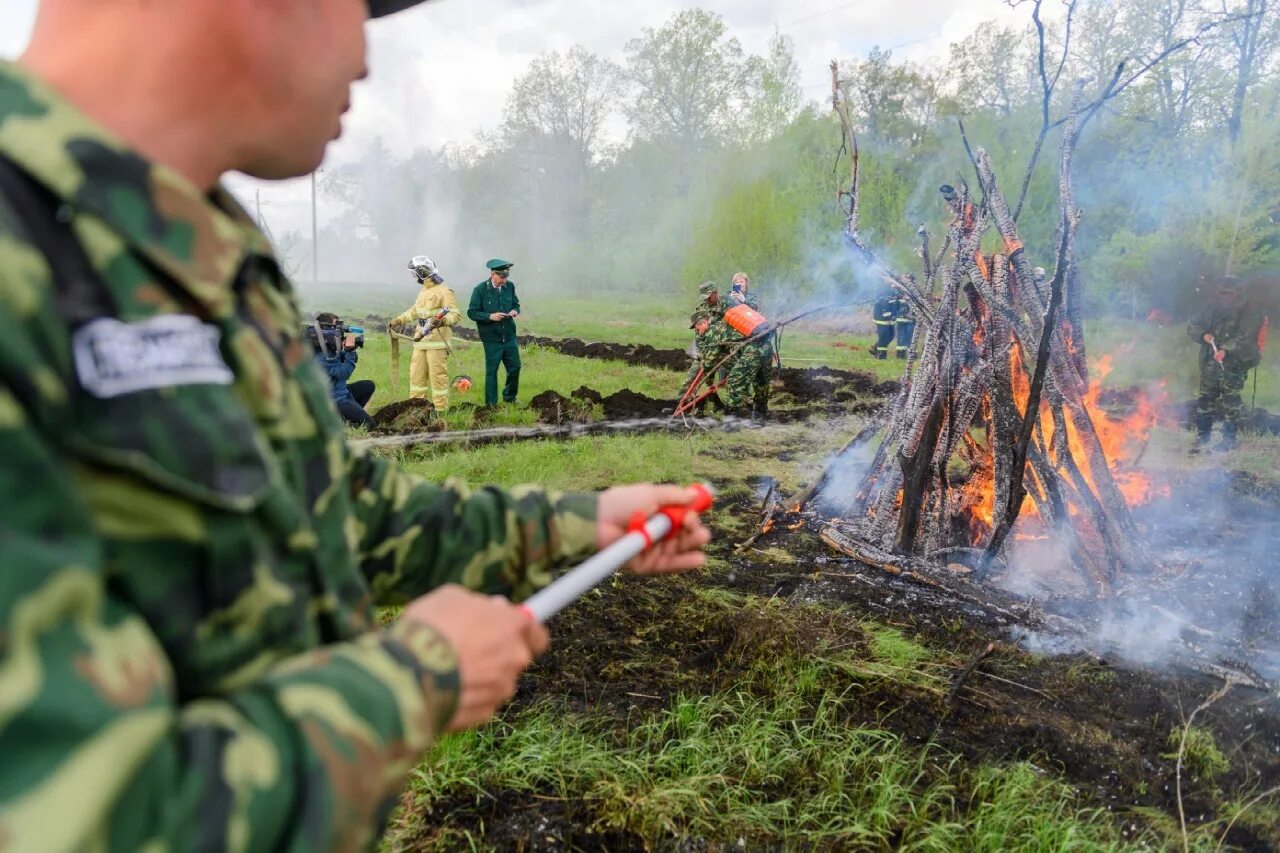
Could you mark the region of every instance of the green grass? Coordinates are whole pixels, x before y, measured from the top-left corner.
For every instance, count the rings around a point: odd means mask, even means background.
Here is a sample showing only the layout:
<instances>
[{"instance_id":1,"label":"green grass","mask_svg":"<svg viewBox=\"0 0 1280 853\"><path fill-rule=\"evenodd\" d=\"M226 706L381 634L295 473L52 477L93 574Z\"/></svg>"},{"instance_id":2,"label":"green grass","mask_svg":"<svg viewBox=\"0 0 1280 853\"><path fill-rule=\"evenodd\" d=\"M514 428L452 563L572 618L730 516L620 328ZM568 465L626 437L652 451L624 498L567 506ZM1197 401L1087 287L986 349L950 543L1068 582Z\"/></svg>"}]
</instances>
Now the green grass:
<instances>
[{"instance_id":1,"label":"green grass","mask_svg":"<svg viewBox=\"0 0 1280 853\"><path fill-rule=\"evenodd\" d=\"M645 295L623 302L566 296L524 297L518 326L520 333L553 338L575 337L587 341L623 343L646 343L661 349L687 349L692 339L687 319L698 301L692 293L687 301ZM882 379L898 379L903 364L894 360L876 361L867 350L874 338L861 330L868 309L852 307L835 311L831 319L848 328L832 328L826 323L815 325L802 322L787 328L783 334L782 356L785 365L797 367L826 366L867 371ZM412 300L412 292L406 293L403 305L383 295L381 288L365 298L344 293L325 299L308 299L305 306L311 310L333 310L357 326L368 312L388 317L406 309ZM459 361L473 378L483 379L483 356L477 343L455 347ZM380 339L385 344L385 334L368 333L367 340ZM473 322L463 319L462 326L474 329ZM407 378L407 355L402 368ZM532 373L528 365L523 374Z\"/></svg>"},{"instance_id":2,"label":"green grass","mask_svg":"<svg viewBox=\"0 0 1280 853\"><path fill-rule=\"evenodd\" d=\"M554 338L575 337L588 341L650 344L659 348L687 348L691 339L687 318L697 299L691 294L688 300L642 295L623 301L564 295L527 295L520 323L521 332ZM1146 386L1159 381L1173 401L1195 398L1198 383L1197 350L1179 325L1165 328L1104 317L1086 320L1086 343L1091 362L1110 354L1113 371L1103 382L1105 387ZM866 351L873 339L866 329L865 305L833 310L817 324L799 323L785 331L782 349L784 364L795 367L826 366L867 371L881 380L900 378L902 363L895 360L877 361ZM386 316L404 310L413 296L409 289L398 302L387 288L374 288L366 294L334 287L321 299L307 298L307 307L318 310L338 305L354 323L370 312ZM522 400L550 387L565 394L578 386L561 366L526 348L521 396ZM1257 405L1270 409L1280 408L1280 346L1267 350L1257 383ZM477 343L459 342L451 371L469 373L478 384L467 399L482 400L483 356ZM680 380L667 371L654 371L652 376L637 376L631 389L657 397L671 397ZM388 379L386 336L369 334L368 354L376 364L362 365L358 377ZM612 362L593 362L612 391L624 386L633 367L604 367ZM389 402L389 384L381 385L373 406ZM407 393L408 354L403 357L402 395ZM497 423L524 423L520 416L500 416ZM1247 404L1253 400L1253 375L1244 391ZM588 384L606 393L593 374Z\"/></svg>"},{"instance_id":3,"label":"green grass","mask_svg":"<svg viewBox=\"0 0 1280 853\"><path fill-rule=\"evenodd\" d=\"M1220 748L1212 731L1201 726L1193 726L1186 731L1186 740L1183 755L1183 765L1194 778L1210 781L1224 773L1230 768L1230 763ZM1161 756L1172 761L1177 761L1177 748L1182 741L1183 728L1178 725L1169 733L1168 742L1175 751Z\"/></svg>"},{"instance_id":4,"label":"green grass","mask_svg":"<svg viewBox=\"0 0 1280 853\"><path fill-rule=\"evenodd\" d=\"M624 437L585 437L570 441L545 440L474 447L451 445L427 445L401 455L406 469L431 477L459 476L465 480L507 486L536 481L554 489L601 489L620 483L643 481L682 482L709 479L726 485L718 497L723 501L752 492L740 484L750 478L773 474L786 491L797 490L804 471L817 471L825 455L843 444L844 430L818 438L801 425L780 426L729 433L710 431L647 434ZM791 448L805 464L802 468L780 468L771 455L784 448Z\"/></svg>"},{"instance_id":5,"label":"green grass","mask_svg":"<svg viewBox=\"0 0 1280 853\"><path fill-rule=\"evenodd\" d=\"M971 764L893 733L893 715L910 702L937 709L962 658L844 607L756 597L674 578L652 583L680 585L679 605L649 626L623 628L640 652L612 664L621 678L654 666L663 623L708 629L732 622L734 641L718 660L734 674L730 684L695 669L672 676L669 703L626 716L571 711L560 694L527 701L485 728L446 738L414 776L406 824L390 844L448 849L489 844L444 812L422 822L423 814L504 793L581 802L575 816L600 831L623 830L656 842L677 838L785 849L1066 850L1151 849L1182 840L1165 811L1146 815L1138 834L1125 838L1115 815L1092 807L1055 775L1026 764ZM731 433L656 434L477 446L427 446L398 454L407 468L426 476L507 485L534 481L554 489L599 489L621 482L712 480L722 498L710 521L718 537L737 540L754 530L755 478L773 476L784 493L794 493L864 421L850 418L817 429L797 424ZM645 296L620 304L550 297L530 300L521 328L531 334L685 347L687 306ZM1089 326L1091 355L1113 351L1117 368L1106 384L1120 387L1162 374L1174 400L1194 393L1194 349L1180 332L1099 322ZM657 398L672 397L682 375L615 362L571 358L530 346L524 350L521 402L548 388L565 395L584 384L606 394L625 388ZM789 335L784 353L897 378L901 365L833 344L870 339L817 328ZM380 387L371 409L390 400L389 352L386 336L370 335L356 378L372 378ZM1232 456L1232 466L1275 476L1280 440L1248 438ZM1186 435L1158 429L1144 460L1152 464L1192 467L1210 462L1185 460ZM476 388L452 399L482 401L483 359L479 344L457 341L452 371L472 375ZM1210 743L1188 742L1188 771L1204 778L1218 768ZM1222 817L1193 831L1192 848L1209 850L1225 823ZM807 570L789 553L765 550L752 558L793 572ZM1082 664L1067 681L1091 685L1114 678L1110 670ZM874 719L852 713L853 699L889 696ZM499 409L497 424L531 424L533 413L520 406ZM1240 825L1273 819L1278 807L1270 800L1253 806ZM451 412L446 419L454 429L470 426L470 414ZM1259 404L1277 399L1264 371ZM707 571L713 581L732 567L718 558ZM402 353L402 394L407 387L408 349ZM365 310L386 314L403 306L369 305Z\"/></svg>"},{"instance_id":6,"label":"green grass","mask_svg":"<svg viewBox=\"0 0 1280 853\"><path fill-rule=\"evenodd\" d=\"M516 406L501 406L490 421L496 425L515 425L536 423L536 415L526 407L531 397L550 389L567 396L583 384L607 396L625 388L657 399L674 399L684 375L675 371L633 366L624 362L589 360L565 356L544 347L529 346L522 349L521 389ZM378 389L367 407L373 412L392 401L390 343L386 335L367 335L353 380L372 379ZM480 343L454 339L449 367L451 375L468 374L474 385L468 393L451 392L450 404L470 402L480 406L484 401L484 361ZM408 373L412 350L402 344L399 387L400 399L408 396ZM447 412L445 419L450 428L465 428L473 425L470 412Z\"/></svg>"},{"instance_id":7,"label":"green grass","mask_svg":"<svg viewBox=\"0 0 1280 853\"><path fill-rule=\"evenodd\" d=\"M803 690L781 688L761 695L748 689L676 697L667 708L617 726L603 717L573 713L553 702L541 702L512 719L444 740L429 766L415 773L412 788L419 809L453 797L481 801L492 791L512 791L581 803L597 831L623 830L653 841L673 837L799 848L820 844L838 849L1001 850L1137 850L1154 839L1143 835L1124 842L1114 819L1103 810L1083 807L1072 790L1027 764L971 767L948 755L907 745L899 736L878 728L848 724L838 682L812 672L821 662L792 659L783 667L798 684L819 680L826 686L815 698ZM461 840L446 828L435 840L446 850Z\"/></svg>"},{"instance_id":8,"label":"green grass","mask_svg":"<svg viewBox=\"0 0 1280 853\"><path fill-rule=\"evenodd\" d=\"M856 693L871 688L902 703L938 701L949 681L936 668L959 663L956 658L895 628L863 620L837 606L765 600L716 588L688 587L675 597L673 619L706 633L732 624L736 639L724 651L716 667L733 674L719 689L698 692L682 689L657 708L581 713L558 697L543 698L492 724L444 739L411 780L408 807L387 844L425 849L489 848L461 815L469 805L483 810L493 797L515 795L521 803L555 802L585 832L628 832L659 849L681 838L715 849L737 845L752 849L893 849L943 851L1075 851L1160 849L1182 839L1167 813L1150 812L1140 825L1085 802L1075 789L1029 763L984 764L967 761L933 746L919 746L888 729L895 710L886 706L879 720L856 711ZM1232 811L1226 817L1192 828L1190 849L1211 851ZM662 635L641 633L636 642L661 644ZM1240 823L1267 818L1268 803ZM631 670L622 662L616 677L626 678Z\"/></svg>"}]
</instances>

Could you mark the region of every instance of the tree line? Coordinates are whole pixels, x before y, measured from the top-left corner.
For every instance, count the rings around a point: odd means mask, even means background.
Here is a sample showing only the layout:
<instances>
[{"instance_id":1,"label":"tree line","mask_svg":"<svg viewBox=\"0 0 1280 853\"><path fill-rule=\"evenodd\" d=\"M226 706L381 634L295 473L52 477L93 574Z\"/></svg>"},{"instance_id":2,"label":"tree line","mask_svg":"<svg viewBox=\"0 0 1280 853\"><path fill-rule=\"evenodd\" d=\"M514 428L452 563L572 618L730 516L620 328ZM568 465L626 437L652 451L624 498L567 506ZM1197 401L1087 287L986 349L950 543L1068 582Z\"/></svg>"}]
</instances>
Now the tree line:
<instances>
[{"instance_id":1,"label":"tree line","mask_svg":"<svg viewBox=\"0 0 1280 853\"><path fill-rule=\"evenodd\" d=\"M691 293L697 282L745 269L775 292L805 296L836 293L865 298L871 285L841 249L837 187L848 169L839 126L820 91L805 99L791 39L776 33L761 55L748 54L717 13L692 8L627 41L620 64L580 47L539 55L510 88L498 128L471 141L396 159L381 142L321 178L322 198L341 202L344 213L322 234L322 244L343 246L331 276L379 277L413 254L519 257L525 286L559 290ZM896 265L912 268L920 223L938 231L943 214L938 185L974 179L957 127L961 120L973 145L987 148L1006 186L1021 182L1042 127L1047 151L1057 147L1046 116L1062 114L1071 86L1057 85L1046 104L1045 81L1085 79L1086 93L1105 92L1107 83L1128 83L1100 107L1076 158L1077 199L1085 213L1079 246L1090 312L1142 318L1152 310L1184 313L1206 279L1226 271L1260 281L1270 294L1280 254L1280 16L1274 0L1068 0L1050 10L1046 0L1012 0L1028 14L1023 25L986 23L928 64L900 60L882 48L840 66L849 88L861 153L863 233ZM1057 201L1056 163L1048 156L1032 171L1019 227L1036 257L1051 260ZM310 251L307 239L287 238L299 255Z\"/></svg>"}]
</instances>

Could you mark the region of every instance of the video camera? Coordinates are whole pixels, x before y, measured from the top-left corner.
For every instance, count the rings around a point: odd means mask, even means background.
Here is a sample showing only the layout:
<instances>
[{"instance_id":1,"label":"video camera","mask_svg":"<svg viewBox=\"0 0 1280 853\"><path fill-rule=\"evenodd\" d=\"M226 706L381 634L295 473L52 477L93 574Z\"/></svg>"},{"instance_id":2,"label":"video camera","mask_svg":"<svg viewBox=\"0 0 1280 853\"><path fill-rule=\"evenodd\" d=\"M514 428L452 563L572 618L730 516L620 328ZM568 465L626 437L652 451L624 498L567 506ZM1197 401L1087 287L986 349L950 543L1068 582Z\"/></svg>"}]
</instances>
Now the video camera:
<instances>
[{"instance_id":1,"label":"video camera","mask_svg":"<svg viewBox=\"0 0 1280 853\"><path fill-rule=\"evenodd\" d=\"M311 344L315 352L322 352L335 355L344 349L364 348L364 328L345 325L340 319L335 318L330 321L316 319L316 322L305 324L303 328L304 335ZM350 335L353 339L353 346L344 347L344 340Z\"/></svg>"}]
</instances>

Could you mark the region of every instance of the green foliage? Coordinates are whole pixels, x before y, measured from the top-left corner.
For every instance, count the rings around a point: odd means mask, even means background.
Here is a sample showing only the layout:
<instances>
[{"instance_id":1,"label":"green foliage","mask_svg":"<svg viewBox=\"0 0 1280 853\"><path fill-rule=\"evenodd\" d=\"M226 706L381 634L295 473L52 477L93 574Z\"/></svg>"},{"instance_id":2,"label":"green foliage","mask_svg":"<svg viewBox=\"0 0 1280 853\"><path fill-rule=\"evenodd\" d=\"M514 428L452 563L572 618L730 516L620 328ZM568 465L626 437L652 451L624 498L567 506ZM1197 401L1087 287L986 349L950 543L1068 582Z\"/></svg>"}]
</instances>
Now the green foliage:
<instances>
[{"instance_id":1,"label":"green foliage","mask_svg":"<svg viewBox=\"0 0 1280 853\"><path fill-rule=\"evenodd\" d=\"M342 210L323 236L319 263L323 277L380 278L403 264L386 260L428 251L448 269L470 269L494 252L520 259L523 282L556 289L681 294L702 278L722 278L738 268L799 294L854 294L871 288L840 246L836 190L847 183L848 161L822 92L802 93L792 42L776 35L762 55L748 55L720 14L689 8L627 41L625 71L580 48L538 56L515 84L499 131L448 150L399 158L379 141L354 163L321 174L321 204ZM1092 117L1074 157L1075 196L1083 211L1077 251L1089 313L1142 318L1154 307L1181 317L1193 310L1201 277L1229 270L1254 280L1265 298L1280 302L1271 272L1280 258L1280 106L1276 59L1280 52L1280 16L1239 17L1205 30L1206 23L1257 0L1223 6L1136 0L1081 4L1072 28L1071 47L1050 106L1051 122L1065 114L1073 78L1086 78L1085 102L1096 97L1122 59L1130 70L1195 36ZM924 223L938 238L945 222L936 187L965 181L980 196L954 120L963 119L971 143L989 152L1005 195L1016 205L1042 120L1035 36L1027 21L1006 26L985 25L950 47L950 63L931 66L900 61L885 49L842 64L859 130L862 234L898 270L918 271L916 228ZM1057 225L1060 127L1045 137L1017 225L1034 263L1052 268ZM308 275L310 241L282 236L288 264ZM1045 72L1055 74L1065 36L1060 22L1049 21ZM607 145L603 134L625 113L626 140ZM1248 36L1253 52L1238 50Z\"/></svg>"},{"instance_id":2,"label":"green foliage","mask_svg":"<svg viewBox=\"0 0 1280 853\"><path fill-rule=\"evenodd\" d=\"M1201 726L1193 726L1186 730L1186 738L1182 759L1184 768L1197 778L1210 781L1230 769L1230 763L1219 747L1212 731ZM1161 755L1172 761L1177 761L1177 750L1183 739L1183 727L1177 726L1168 735L1168 743L1175 751Z\"/></svg>"}]
</instances>

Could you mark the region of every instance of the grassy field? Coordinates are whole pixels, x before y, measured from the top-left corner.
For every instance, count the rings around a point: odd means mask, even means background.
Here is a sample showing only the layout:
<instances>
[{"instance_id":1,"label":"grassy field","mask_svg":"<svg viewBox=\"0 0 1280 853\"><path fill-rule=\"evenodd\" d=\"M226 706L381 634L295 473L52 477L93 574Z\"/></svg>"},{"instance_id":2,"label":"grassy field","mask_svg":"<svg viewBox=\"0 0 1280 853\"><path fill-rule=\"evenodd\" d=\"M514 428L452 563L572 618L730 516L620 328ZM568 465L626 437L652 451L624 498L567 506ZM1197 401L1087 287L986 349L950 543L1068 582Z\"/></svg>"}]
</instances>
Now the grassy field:
<instances>
[{"instance_id":1,"label":"grassy field","mask_svg":"<svg viewBox=\"0 0 1280 853\"><path fill-rule=\"evenodd\" d=\"M590 438L497 445L424 447L398 453L406 468L425 475L508 485L534 481L552 488L597 489L633 480L712 481L721 497L709 520L716 536L708 569L692 577L656 581L614 580L555 621L553 652L530 671L515 702L488 726L444 739L415 773L384 850L521 849L536 850L727 849L1132 850L1182 846L1172 802L1168 738L1177 731L1175 705L1157 704L1137 725L1152 732L1141 754L1121 733L1125 721L1088 719L1099 708L1137 706L1117 685L1117 671L1083 658L1054 663L1003 645L991 661L992 677L950 712L949 685L968 657L991 638L944 614L922 620L901 602L867 610L860 587L842 600L792 601L778 592L819 577L822 546L802 530L778 545L735 556L731 546L754 530L763 481L770 477L787 494L800 489L864 421L853 416L756 430ZM1190 850L1214 850L1234 817L1233 831L1280 844L1280 812L1270 800L1245 806L1260 785L1252 776L1232 774L1249 762L1240 744L1216 746L1233 724L1206 714L1195 755L1206 756L1199 779L1185 781L1200 808L1185 839ZM527 305L521 331L539 335L684 347L688 306L644 298L621 306L563 298ZM680 373L570 357L534 346L525 348L521 402L546 389L566 394L584 384L606 394L626 388L660 399L674 395ZM1116 353L1111 385L1143 384L1165 367L1171 397L1188 398L1193 350L1175 331L1098 323L1090 347ZM852 320L846 332L825 327L793 330L783 354L896 379L899 364L874 362L864 350L871 340ZM373 378L380 387L371 409L389 401L390 373L386 337L371 334L356 378ZM458 340L452 370L471 374L477 386L454 401L482 401L480 345ZM1257 439L1234 454L1264 474L1280 445ZM1164 430L1150 452L1192 466L1178 451L1186 437ZM391 313L401 305L338 303L352 318ZM533 414L520 404L498 410L495 423L530 424ZM449 414L450 427L467 427L472 416L466 409ZM1275 384L1263 382L1258 402L1274 403ZM1188 696L1210 689L1192 684Z\"/></svg>"},{"instance_id":2,"label":"grassy field","mask_svg":"<svg viewBox=\"0 0 1280 853\"><path fill-rule=\"evenodd\" d=\"M692 293L685 301L642 295L626 301L593 301L587 296L525 296L520 333L555 338L576 337L586 341L646 343L659 348L687 348L691 339L687 318L697 300ZM1110 354L1113 370L1104 381L1104 387L1146 386L1161 382L1172 400L1194 399L1197 385L1196 349L1180 326L1166 327L1101 318L1086 322L1086 341L1091 361ZM874 341L866 305L831 309L795 324L784 333L782 352L785 364L797 367L821 366L865 370L880 379L897 379L902 366L893 360L878 362L867 351ZM355 324L368 313L390 316L408 307L414 292L409 286L398 300L392 287L373 288L366 293L354 286L322 285L318 296L304 289L305 308L315 310L339 310ZM562 372L563 364L540 359L554 354L525 351L524 399L550 387L566 393L579 385L564 386L572 377ZM1257 372L1256 405L1272 410L1280 408L1280 346L1271 346L1265 354L1262 369ZM371 346L360 375L377 380L389 376L384 338L370 334ZM477 345L459 344L456 364L478 381L483 379L483 357ZM669 397L667 377L649 375L626 387L651 396ZM631 374L606 369L610 383ZM1245 390L1246 404L1254 398L1253 374ZM407 387L407 355L402 366ZM468 294L459 289L459 298L465 300ZM482 389L471 392L482 397Z\"/></svg>"}]
</instances>

